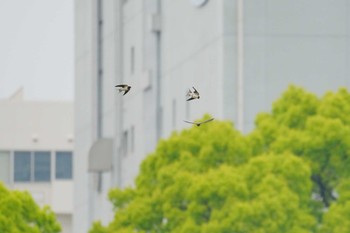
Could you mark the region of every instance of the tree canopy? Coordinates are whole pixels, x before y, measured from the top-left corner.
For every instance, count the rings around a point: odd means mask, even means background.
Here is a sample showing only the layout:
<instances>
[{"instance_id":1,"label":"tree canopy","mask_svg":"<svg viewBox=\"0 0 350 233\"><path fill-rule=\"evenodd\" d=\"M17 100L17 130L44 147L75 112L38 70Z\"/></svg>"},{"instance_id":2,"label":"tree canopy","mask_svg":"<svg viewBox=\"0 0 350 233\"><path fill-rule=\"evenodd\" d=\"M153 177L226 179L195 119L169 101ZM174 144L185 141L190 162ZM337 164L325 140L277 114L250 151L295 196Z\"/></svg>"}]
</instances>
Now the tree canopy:
<instances>
[{"instance_id":1,"label":"tree canopy","mask_svg":"<svg viewBox=\"0 0 350 233\"><path fill-rule=\"evenodd\" d=\"M56 233L60 232L61 228L59 224L56 220L54 213L47 207L39 208L32 198L29 193L25 192L17 191L9 191L0 181L0 232L23 233Z\"/></svg>"},{"instance_id":2,"label":"tree canopy","mask_svg":"<svg viewBox=\"0 0 350 233\"><path fill-rule=\"evenodd\" d=\"M140 172L135 181L135 186L124 189L115 188L110 191L109 197L115 208L115 218L107 227L96 221L90 232L95 233L129 232L176 233L227 233L231 232L244 233L303 233L350 232L350 95L345 88L335 93L329 92L320 98L296 86L290 86L280 99L273 104L271 112L259 114L256 119L256 128L246 136L235 129L232 123L225 121L216 121L196 127L173 133L171 137L160 142L155 151L146 158L140 168Z\"/></svg>"}]
</instances>

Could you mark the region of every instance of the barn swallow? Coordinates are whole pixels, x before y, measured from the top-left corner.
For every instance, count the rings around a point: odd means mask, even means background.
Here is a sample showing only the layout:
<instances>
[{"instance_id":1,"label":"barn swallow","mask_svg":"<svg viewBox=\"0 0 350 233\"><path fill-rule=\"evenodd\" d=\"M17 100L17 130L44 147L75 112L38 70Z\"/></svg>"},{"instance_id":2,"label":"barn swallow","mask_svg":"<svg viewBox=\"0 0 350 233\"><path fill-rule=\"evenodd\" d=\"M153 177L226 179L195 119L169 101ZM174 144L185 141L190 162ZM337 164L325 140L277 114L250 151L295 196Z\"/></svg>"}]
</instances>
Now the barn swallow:
<instances>
[{"instance_id":1,"label":"barn swallow","mask_svg":"<svg viewBox=\"0 0 350 233\"><path fill-rule=\"evenodd\" d=\"M124 92L123 96L130 91L131 87L131 86L125 84L122 84L114 86L117 87L119 91L119 92L123 92L124 90Z\"/></svg>"},{"instance_id":2,"label":"barn swallow","mask_svg":"<svg viewBox=\"0 0 350 233\"><path fill-rule=\"evenodd\" d=\"M199 99L200 97L199 92L193 87L192 86L193 90L193 92L190 88L188 91L186 96L190 97L186 100L189 101L195 99Z\"/></svg>"},{"instance_id":3,"label":"barn swallow","mask_svg":"<svg viewBox=\"0 0 350 233\"><path fill-rule=\"evenodd\" d=\"M214 120L214 118L210 118L210 119L200 122L193 122L184 120L184 122L192 124L199 126L202 124L209 122Z\"/></svg>"}]
</instances>

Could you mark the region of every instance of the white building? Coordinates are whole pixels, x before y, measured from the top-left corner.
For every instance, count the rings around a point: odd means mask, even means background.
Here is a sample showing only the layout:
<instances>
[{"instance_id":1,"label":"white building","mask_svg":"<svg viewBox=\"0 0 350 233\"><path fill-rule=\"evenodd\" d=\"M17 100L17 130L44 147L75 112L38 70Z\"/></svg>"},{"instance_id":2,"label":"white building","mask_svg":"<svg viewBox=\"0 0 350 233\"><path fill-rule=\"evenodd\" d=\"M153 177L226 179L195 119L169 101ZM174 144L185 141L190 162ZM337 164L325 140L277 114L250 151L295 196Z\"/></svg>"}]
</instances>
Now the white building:
<instances>
[{"instance_id":1,"label":"white building","mask_svg":"<svg viewBox=\"0 0 350 233\"><path fill-rule=\"evenodd\" d=\"M6 186L12 189L25 190L29 191L32 195L34 199L40 206L49 205L55 213L62 227L62 233L72 233L73 193L73 182L72 178L73 166L72 159L74 130L73 121L73 103L69 102L49 102L27 101L23 100L23 94L21 89L10 98L0 100L0 181L4 182Z\"/></svg>"},{"instance_id":2,"label":"white building","mask_svg":"<svg viewBox=\"0 0 350 233\"><path fill-rule=\"evenodd\" d=\"M349 22L350 6L346 1L308 0L164 0L75 0L76 44L75 61L76 65L75 150L75 166L74 233L87 232L94 220L101 220L105 224L113 218L112 208L106 197L110 187L132 185L141 162L149 152L153 151L160 137L168 137L173 130L187 127L183 119L193 120L202 117L204 113L209 113L215 118L232 120L241 131L247 132L253 128L255 115L262 111L268 111L273 101L292 83L300 85L313 92L320 94L328 90L335 90L341 86L350 87L350 59ZM202 96L199 101L185 102L185 91L192 86L196 87ZM131 90L125 97L115 91L114 86L121 83L132 85Z\"/></svg>"}]
</instances>

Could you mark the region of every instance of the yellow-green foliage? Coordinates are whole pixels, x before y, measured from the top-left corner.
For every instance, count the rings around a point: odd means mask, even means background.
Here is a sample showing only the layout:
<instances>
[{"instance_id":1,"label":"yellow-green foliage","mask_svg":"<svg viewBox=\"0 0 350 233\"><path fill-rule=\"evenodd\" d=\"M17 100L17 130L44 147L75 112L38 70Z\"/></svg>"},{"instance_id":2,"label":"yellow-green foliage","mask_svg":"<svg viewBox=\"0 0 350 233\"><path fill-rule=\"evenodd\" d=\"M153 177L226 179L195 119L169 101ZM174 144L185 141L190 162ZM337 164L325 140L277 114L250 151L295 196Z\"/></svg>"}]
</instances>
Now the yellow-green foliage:
<instances>
[{"instance_id":1,"label":"yellow-green foliage","mask_svg":"<svg viewBox=\"0 0 350 233\"><path fill-rule=\"evenodd\" d=\"M47 207L40 209L37 205L32 198L29 193L25 192L15 191L10 191L0 182L0 232L7 233L55 233L60 232L61 228L59 224L56 220L54 213Z\"/></svg>"},{"instance_id":2,"label":"yellow-green foliage","mask_svg":"<svg viewBox=\"0 0 350 233\"><path fill-rule=\"evenodd\" d=\"M146 158L142 164L134 188L120 189L111 189L109 197L115 208L115 218L107 227L96 222L90 232L95 233L129 232L166 233L301 233L350 232L350 95L344 88L335 93L328 93L320 98L298 87L290 86L280 99L274 103L271 113L260 113L256 119L256 128L246 137L236 130L230 122L216 121L174 133L170 138L160 141L155 151Z\"/></svg>"}]
</instances>

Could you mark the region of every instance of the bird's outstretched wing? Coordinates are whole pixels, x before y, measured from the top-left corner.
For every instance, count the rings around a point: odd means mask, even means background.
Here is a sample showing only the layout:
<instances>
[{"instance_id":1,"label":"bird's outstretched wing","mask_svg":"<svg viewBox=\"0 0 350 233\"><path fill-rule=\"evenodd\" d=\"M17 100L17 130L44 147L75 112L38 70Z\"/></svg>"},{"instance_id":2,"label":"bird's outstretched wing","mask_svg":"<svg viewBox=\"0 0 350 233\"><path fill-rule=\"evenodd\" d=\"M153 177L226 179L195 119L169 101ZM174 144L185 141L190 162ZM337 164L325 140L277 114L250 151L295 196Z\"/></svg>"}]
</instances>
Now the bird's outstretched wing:
<instances>
[{"instance_id":1,"label":"bird's outstretched wing","mask_svg":"<svg viewBox=\"0 0 350 233\"><path fill-rule=\"evenodd\" d=\"M127 89L124 93L123 96L129 92L131 88Z\"/></svg>"},{"instance_id":2,"label":"bird's outstretched wing","mask_svg":"<svg viewBox=\"0 0 350 233\"><path fill-rule=\"evenodd\" d=\"M202 124L215 120L214 119L214 118L211 118L202 122L199 123Z\"/></svg>"},{"instance_id":3,"label":"bird's outstretched wing","mask_svg":"<svg viewBox=\"0 0 350 233\"><path fill-rule=\"evenodd\" d=\"M128 85L125 84L120 84L118 85L114 86L116 87L124 87Z\"/></svg>"},{"instance_id":4,"label":"bird's outstretched wing","mask_svg":"<svg viewBox=\"0 0 350 233\"><path fill-rule=\"evenodd\" d=\"M199 93L193 86L192 88L194 89L194 93L199 94Z\"/></svg>"},{"instance_id":5,"label":"bird's outstretched wing","mask_svg":"<svg viewBox=\"0 0 350 233\"><path fill-rule=\"evenodd\" d=\"M195 98L191 96L191 97L186 100L187 101L189 101L195 99Z\"/></svg>"},{"instance_id":6,"label":"bird's outstretched wing","mask_svg":"<svg viewBox=\"0 0 350 233\"><path fill-rule=\"evenodd\" d=\"M186 120L182 120L185 122L191 124L197 124L194 122L188 121Z\"/></svg>"},{"instance_id":7,"label":"bird's outstretched wing","mask_svg":"<svg viewBox=\"0 0 350 233\"><path fill-rule=\"evenodd\" d=\"M202 124L209 122L214 120L214 118L210 118L210 119L200 122L195 122L184 120L184 122L192 124L199 126Z\"/></svg>"}]
</instances>

